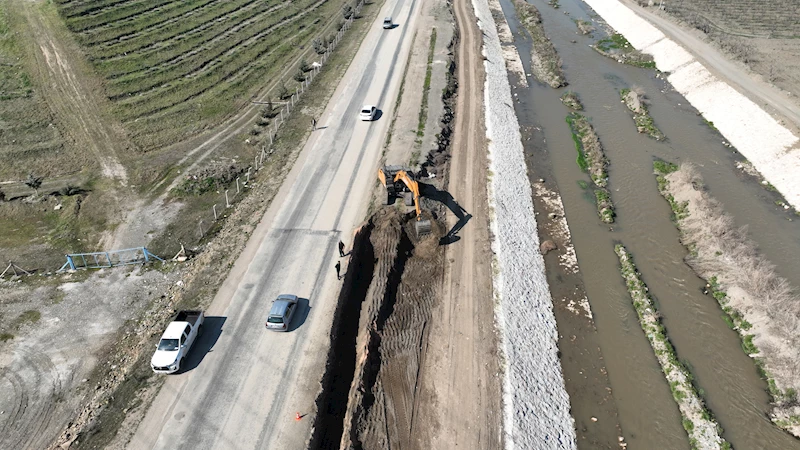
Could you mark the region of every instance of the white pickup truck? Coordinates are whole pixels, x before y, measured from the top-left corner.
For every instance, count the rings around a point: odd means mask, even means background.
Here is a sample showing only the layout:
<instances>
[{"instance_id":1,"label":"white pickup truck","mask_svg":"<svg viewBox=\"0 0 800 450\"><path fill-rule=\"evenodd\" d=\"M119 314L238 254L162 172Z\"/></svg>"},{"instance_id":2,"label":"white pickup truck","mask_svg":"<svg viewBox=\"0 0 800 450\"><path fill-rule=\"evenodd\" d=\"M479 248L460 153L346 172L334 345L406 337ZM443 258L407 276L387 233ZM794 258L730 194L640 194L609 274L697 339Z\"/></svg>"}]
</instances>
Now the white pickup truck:
<instances>
[{"instance_id":1,"label":"white pickup truck","mask_svg":"<svg viewBox=\"0 0 800 450\"><path fill-rule=\"evenodd\" d=\"M179 311L176 317L168 326L156 347L156 351L151 359L151 367L155 373L174 373L179 370L193 344L196 340L202 328L204 317L203 311L190 311Z\"/></svg>"}]
</instances>

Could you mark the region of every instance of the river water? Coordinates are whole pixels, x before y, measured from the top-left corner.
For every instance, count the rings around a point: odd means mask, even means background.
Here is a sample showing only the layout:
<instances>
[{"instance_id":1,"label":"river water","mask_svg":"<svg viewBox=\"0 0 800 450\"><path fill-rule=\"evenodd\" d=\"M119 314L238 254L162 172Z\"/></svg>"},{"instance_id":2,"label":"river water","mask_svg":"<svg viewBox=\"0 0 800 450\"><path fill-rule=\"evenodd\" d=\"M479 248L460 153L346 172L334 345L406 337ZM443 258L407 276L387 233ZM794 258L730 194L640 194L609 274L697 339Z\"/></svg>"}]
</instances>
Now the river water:
<instances>
[{"instance_id":1,"label":"river water","mask_svg":"<svg viewBox=\"0 0 800 450\"><path fill-rule=\"evenodd\" d=\"M702 293L703 283L682 260L687 254L670 219L671 209L658 192L651 165L656 157L676 163L689 161L697 165L711 195L720 200L737 225L746 225L762 252L794 286L800 286L800 265L795 263L800 252L800 219L774 204L778 197L735 168L735 161L744 159L723 145L724 138L707 126L694 108L653 71L623 65L597 54L588 46L603 34L595 31L595 38L578 34L573 19L590 19L595 14L578 0L561 0L558 10L539 0L531 2L541 11L546 32L561 56L569 86L555 91L528 77L529 88L514 87L517 114L524 134L533 138L525 142L528 163L550 165L563 201L597 329L598 344L601 348L619 413L619 422L630 449L684 449L689 445L678 410L652 350L641 329L619 271L613 244L623 242L632 254L663 315L663 320L678 357L690 367L711 411L724 429L723 437L737 449L779 449L800 448L800 442L771 424L767 416L769 409L766 383L759 378L752 360L743 353L738 335L727 327L716 300ZM612 231L598 219L591 190L580 188L578 180L590 181L575 163L576 153L565 118L568 112L558 99L565 89L577 92L609 158L609 186L618 214ZM632 119L619 97L619 89L640 86L651 101L649 108L656 124L669 140L659 143L637 132ZM530 43L520 32L510 0L500 0L526 71L530 73Z\"/></svg>"}]
</instances>

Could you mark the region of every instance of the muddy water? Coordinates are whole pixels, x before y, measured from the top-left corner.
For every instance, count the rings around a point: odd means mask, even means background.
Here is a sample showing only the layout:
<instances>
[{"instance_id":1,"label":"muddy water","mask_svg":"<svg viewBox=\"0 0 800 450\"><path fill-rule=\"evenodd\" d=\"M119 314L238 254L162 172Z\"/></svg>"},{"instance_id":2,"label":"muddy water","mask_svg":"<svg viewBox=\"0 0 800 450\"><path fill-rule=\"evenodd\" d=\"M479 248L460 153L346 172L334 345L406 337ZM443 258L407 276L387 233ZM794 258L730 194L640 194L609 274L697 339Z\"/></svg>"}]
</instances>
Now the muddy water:
<instances>
[{"instance_id":1,"label":"muddy water","mask_svg":"<svg viewBox=\"0 0 800 450\"><path fill-rule=\"evenodd\" d=\"M610 159L610 189L619 214L612 232L598 220L591 192L580 188L577 181L588 180L575 163L576 154L565 118L567 111L557 98L563 92L539 85L529 77L530 89L515 89L518 115L523 128L535 126L532 139L525 142L530 164L537 164L537 158L551 166L563 200L598 331L596 336L603 352L622 427L630 448L686 448L688 443L677 408L650 347L643 334L618 271L618 261L612 250L614 243L622 241L632 253L663 314L665 326L681 360L689 365L712 411L724 429L724 437L736 448L800 448L798 441L772 425L766 416L769 408L765 382L759 378L751 359L741 350L739 338L722 320L722 312L712 297L701 294L704 283L682 262L686 252L670 219L670 208L658 193L651 166L655 157L674 162L690 161L697 164L711 194L722 202L737 224L746 225L765 256L778 266L779 273L800 287L800 267L795 262L800 250L800 220L788 221L794 216L773 205L777 197L737 171L734 161L741 158L722 145L722 137L708 127L681 95L673 91L651 71L625 66L598 55L588 47L593 38L577 34L572 18L588 18L584 5L575 0L563 0L557 11L542 1L532 2L541 11L547 32L562 58L570 90L578 93ZM662 144L637 133L626 108L620 102L618 89L640 85L652 101L650 111L657 125L669 139ZM503 0L502 5L511 25L526 72L530 72L529 44L519 37L510 2Z\"/></svg>"}]
</instances>

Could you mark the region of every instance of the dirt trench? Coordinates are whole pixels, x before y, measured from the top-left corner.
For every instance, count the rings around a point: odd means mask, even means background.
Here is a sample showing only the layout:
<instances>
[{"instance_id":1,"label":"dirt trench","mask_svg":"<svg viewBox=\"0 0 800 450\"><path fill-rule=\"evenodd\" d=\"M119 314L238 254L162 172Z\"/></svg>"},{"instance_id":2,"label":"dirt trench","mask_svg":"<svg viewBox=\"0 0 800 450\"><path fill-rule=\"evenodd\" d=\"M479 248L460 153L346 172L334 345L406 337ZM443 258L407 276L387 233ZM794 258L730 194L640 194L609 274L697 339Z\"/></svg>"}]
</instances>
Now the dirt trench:
<instances>
[{"instance_id":1,"label":"dirt trench","mask_svg":"<svg viewBox=\"0 0 800 450\"><path fill-rule=\"evenodd\" d=\"M312 449L332 448L367 449L413 448L414 413L420 397L419 380L420 367L427 345L427 327L435 307L443 269L443 251L438 240L445 235L443 227L436 221L432 233L421 240L415 238L413 215L404 214L394 208L386 208L375 213L357 234L332 332L332 343L327 371L322 383L323 393L317 401L318 413L308 447ZM353 327L350 322L357 314L359 318L358 328Z\"/></svg>"}]
</instances>

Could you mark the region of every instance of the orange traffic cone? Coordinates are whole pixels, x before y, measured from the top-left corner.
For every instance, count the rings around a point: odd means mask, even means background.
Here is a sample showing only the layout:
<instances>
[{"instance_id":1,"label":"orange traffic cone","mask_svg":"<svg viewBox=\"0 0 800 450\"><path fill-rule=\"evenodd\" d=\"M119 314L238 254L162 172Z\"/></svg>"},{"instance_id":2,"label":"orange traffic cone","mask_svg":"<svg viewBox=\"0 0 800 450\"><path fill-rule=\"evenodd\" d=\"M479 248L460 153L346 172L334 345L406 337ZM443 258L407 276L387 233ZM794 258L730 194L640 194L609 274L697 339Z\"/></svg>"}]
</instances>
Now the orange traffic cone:
<instances>
[{"instance_id":1,"label":"orange traffic cone","mask_svg":"<svg viewBox=\"0 0 800 450\"><path fill-rule=\"evenodd\" d=\"M299 412L296 412L295 416L295 420L298 421L299 421L303 418L302 417Z\"/></svg>"}]
</instances>

